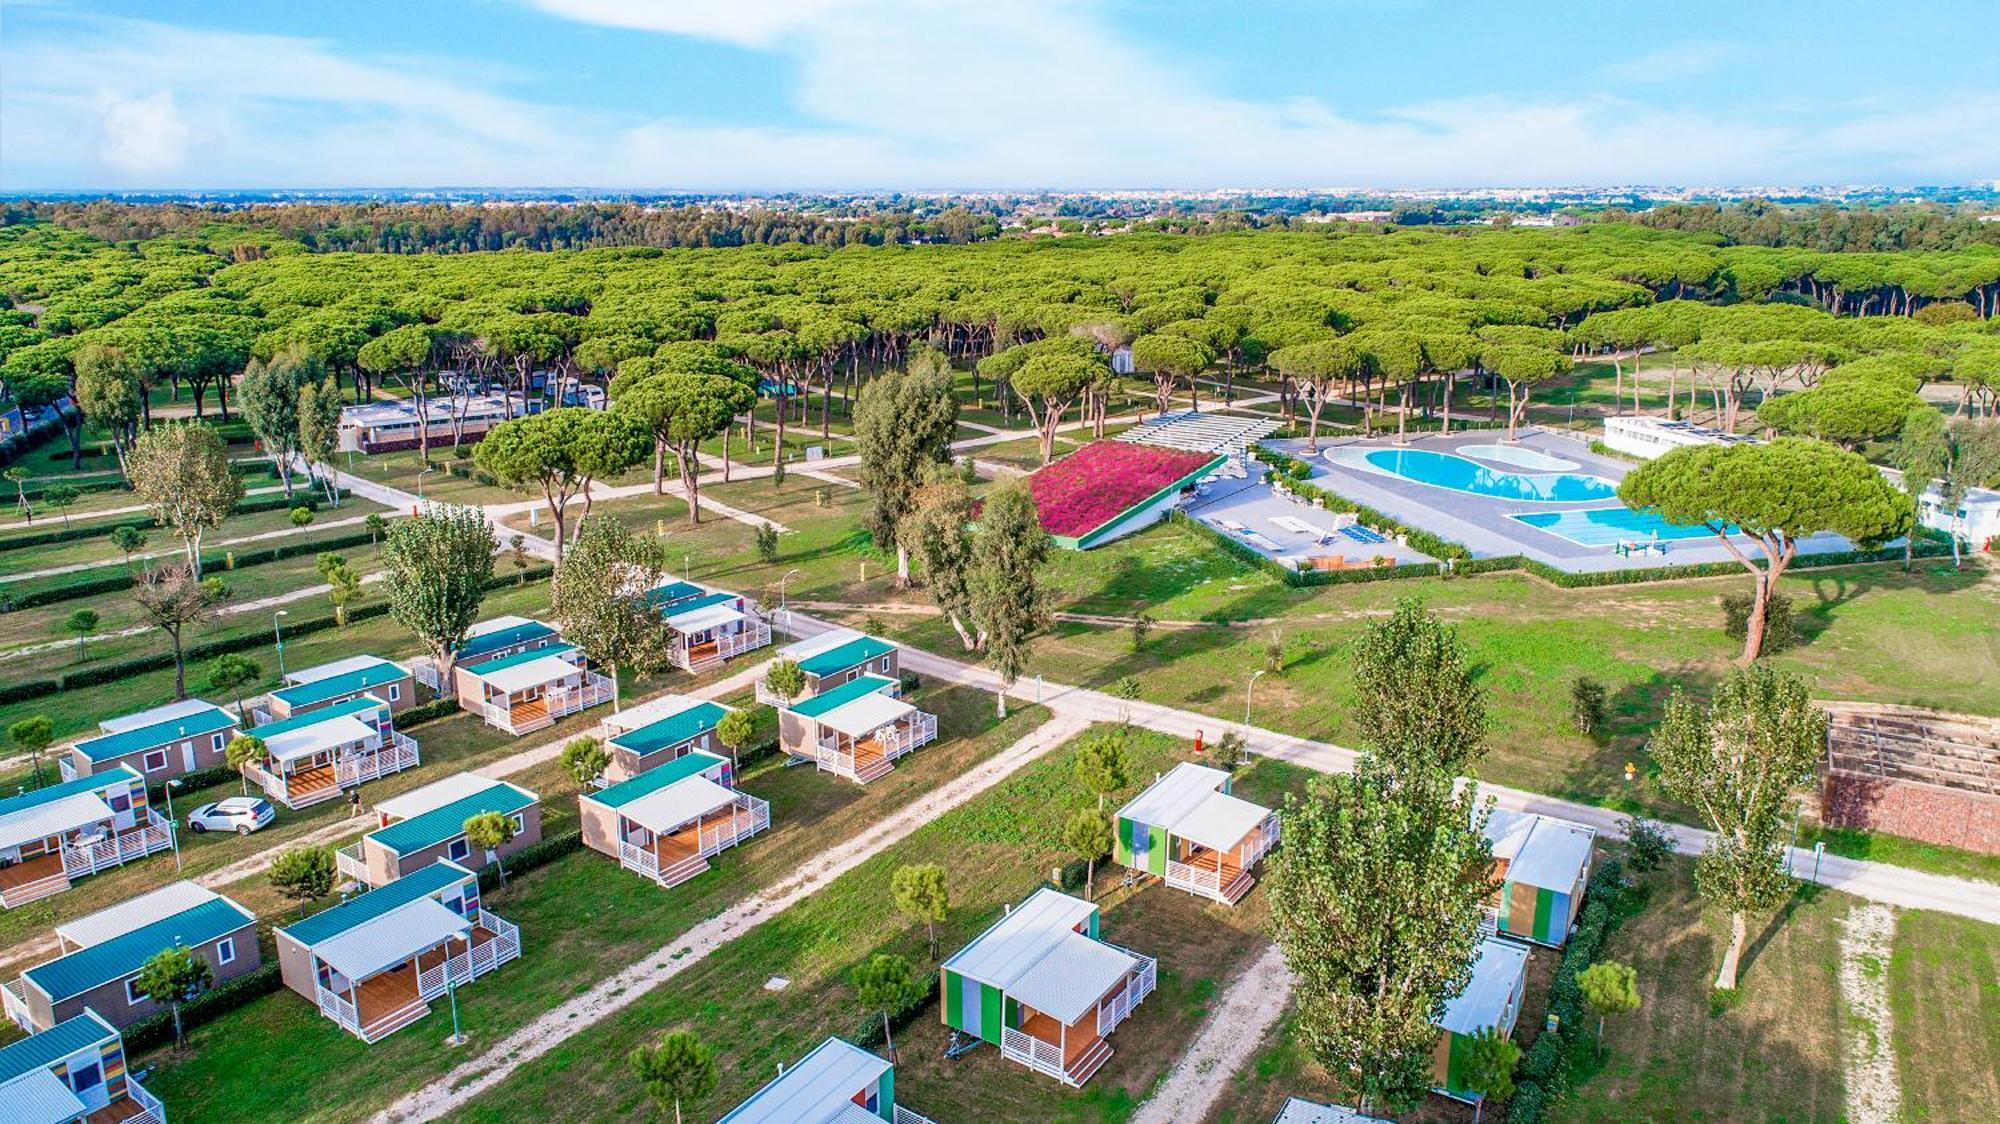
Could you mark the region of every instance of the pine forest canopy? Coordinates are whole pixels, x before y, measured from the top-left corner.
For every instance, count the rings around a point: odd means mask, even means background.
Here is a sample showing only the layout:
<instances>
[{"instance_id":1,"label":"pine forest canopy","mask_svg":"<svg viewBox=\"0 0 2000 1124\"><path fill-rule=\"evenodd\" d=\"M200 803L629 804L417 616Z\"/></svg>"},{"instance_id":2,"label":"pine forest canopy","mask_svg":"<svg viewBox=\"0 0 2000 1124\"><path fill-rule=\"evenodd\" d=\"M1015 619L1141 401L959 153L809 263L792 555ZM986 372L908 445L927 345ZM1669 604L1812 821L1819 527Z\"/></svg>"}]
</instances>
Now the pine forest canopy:
<instances>
[{"instance_id":1,"label":"pine forest canopy","mask_svg":"<svg viewBox=\"0 0 2000 1124\"><path fill-rule=\"evenodd\" d=\"M704 342L789 386L853 373L863 363L901 363L922 342L967 360L1035 339L1118 330L1216 341L1221 362L1255 362L1275 350L1351 334L1370 358L1368 374L1392 383L1421 375L1435 354L1476 357L1496 348L1688 346L1728 384L1792 377L1802 387L1840 363L1889 357L1919 380L1951 378L1959 361L1991 383L2000 301L2000 246L1883 255L1716 245L1712 236L1609 223L1566 229L1339 229L989 241L963 245L813 247L801 245L403 255L316 253L268 233L247 262L238 243L177 236L115 246L47 222L0 227L0 376L23 385L73 375L73 355L88 343L117 348L160 383L300 350L347 383L403 363L430 370L463 364L514 379L539 366L605 378L623 361ZM364 347L399 332L396 348Z\"/></svg>"}]
</instances>

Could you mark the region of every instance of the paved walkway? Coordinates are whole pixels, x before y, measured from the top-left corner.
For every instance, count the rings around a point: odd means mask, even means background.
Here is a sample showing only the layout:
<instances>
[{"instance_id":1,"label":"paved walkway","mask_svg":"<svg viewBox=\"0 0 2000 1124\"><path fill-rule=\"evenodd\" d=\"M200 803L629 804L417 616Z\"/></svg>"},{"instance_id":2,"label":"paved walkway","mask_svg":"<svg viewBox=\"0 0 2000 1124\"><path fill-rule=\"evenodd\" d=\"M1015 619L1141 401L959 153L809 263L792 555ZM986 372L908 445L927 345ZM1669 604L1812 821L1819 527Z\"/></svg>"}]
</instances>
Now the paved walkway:
<instances>
[{"instance_id":1,"label":"paved walkway","mask_svg":"<svg viewBox=\"0 0 2000 1124\"><path fill-rule=\"evenodd\" d=\"M1050 752L1087 727L1084 719L1059 716L1050 720L998 754L808 862L785 881L747 897L696 926L632 966L605 978L577 997L535 1018L482 1054L396 1102L374 1118L379 1121L430 1121L450 1114L481 1093L496 1086L518 1069L622 1010L740 936L827 886L835 879L912 834L917 829L993 787L1020 768Z\"/></svg>"},{"instance_id":2,"label":"paved walkway","mask_svg":"<svg viewBox=\"0 0 2000 1124\"><path fill-rule=\"evenodd\" d=\"M246 536L203 543L202 550L239 546L313 533L329 529L360 525L368 518L365 514L326 521L316 521L303 527L288 527ZM5 580L9 583L96 569L107 569L124 564L126 560L115 559L58 566L8 576ZM165 557L185 557L185 550L177 549L132 554L129 561L142 561Z\"/></svg>"},{"instance_id":3,"label":"paved walkway","mask_svg":"<svg viewBox=\"0 0 2000 1124\"><path fill-rule=\"evenodd\" d=\"M73 513L67 517L70 524L119 515L143 513L152 509L143 503L123 506ZM64 524L60 515L42 515L39 525L24 520L0 524L0 531L24 529L37 525L46 528L53 524ZM282 491L282 485L272 485L247 490L245 496L258 496ZM4 486L0 486L0 507L9 506L5 504Z\"/></svg>"},{"instance_id":4,"label":"paved walkway","mask_svg":"<svg viewBox=\"0 0 2000 1124\"><path fill-rule=\"evenodd\" d=\"M1132 1124L1178 1124L1205 1119L1234 1074L1243 1070L1266 1033L1280 1018L1294 982L1278 946L1272 943L1230 983L1200 1028L1198 1036L1131 1119Z\"/></svg>"}]
</instances>

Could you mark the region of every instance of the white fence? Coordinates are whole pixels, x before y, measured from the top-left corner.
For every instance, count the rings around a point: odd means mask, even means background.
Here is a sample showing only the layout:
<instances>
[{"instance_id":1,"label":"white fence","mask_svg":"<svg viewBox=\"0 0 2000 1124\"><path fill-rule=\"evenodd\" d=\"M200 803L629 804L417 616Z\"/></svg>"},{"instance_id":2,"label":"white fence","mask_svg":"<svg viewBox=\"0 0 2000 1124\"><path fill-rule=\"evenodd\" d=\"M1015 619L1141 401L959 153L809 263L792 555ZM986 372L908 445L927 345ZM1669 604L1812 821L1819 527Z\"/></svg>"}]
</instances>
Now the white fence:
<instances>
[{"instance_id":1,"label":"white fence","mask_svg":"<svg viewBox=\"0 0 2000 1124\"><path fill-rule=\"evenodd\" d=\"M820 771L828 771L865 783L889 772L894 760L937 738L937 720L935 715L918 711L897 722L879 729L861 741L874 740L881 748L882 756L869 764L858 764L853 740L844 749L837 735L817 740L812 756Z\"/></svg>"},{"instance_id":2,"label":"white fence","mask_svg":"<svg viewBox=\"0 0 2000 1124\"><path fill-rule=\"evenodd\" d=\"M697 826L697 850L692 856L663 868L655 848L621 840L619 846L620 865L670 887L708 868L706 859L769 828L770 811L768 802L739 792L730 818L713 824L702 823ZM747 812L748 822L743 822Z\"/></svg>"},{"instance_id":3,"label":"white fence","mask_svg":"<svg viewBox=\"0 0 2000 1124\"><path fill-rule=\"evenodd\" d=\"M364 843L357 842L348 846L335 850L335 859L337 875L368 885L370 880L363 852Z\"/></svg>"},{"instance_id":4,"label":"white fence","mask_svg":"<svg viewBox=\"0 0 2000 1124\"><path fill-rule=\"evenodd\" d=\"M140 1112L126 1118L126 1124L165 1124L167 1117L163 1104L139 1083L128 1074L126 1080L126 1090L128 1095L140 1108Z\"/></svg>"},{"instance_id":5,"label":"white fence","mask_svg":"<svg viewBox=\"0 0 2000 1124\"><path fill-rule=\"evenodd\" d=\"M1012 1028L1002 1028L1001 1054L1024 1065L1069 1083L1070 1078L1064 1066L1062 1050L1058 1045L1046 1042L1023 1031Z\"/></svg>"},{"instance_id":6,"label":"white fence","mask_svg":"<svg viewBox=\"0 0 2000 1124\"><path fill-rule=\"evenodd\" d=\"M1140 966L1136 974L1128 979L1118 991L1100 1002L1098 1008L1098 1036L1104 1037L1130 1016L1131 1012L1153 991L1157 983L1157 963L1155 959L1130 953L1140 959Z\"/></svg>"},{"instance_id":7,"label":"white fence","mask_svg":"<svg viewBox=\"0 0 2000 1124\"><path fill-rule=\"evenodd\" d=\"M606 676L586 671L581 682L574 686L554 685L549 687L540 699L546 709L532 717L520 718L505 703L471 698L460 698L460 707L481 715L488 723L516 735L523 734L550 726L563 717L610 701L616 688Z\"/></svg>"},{"instance_id":8,"label":"white fence","mask_svg":"<svg viewBox=\"0 0 2000 1124\"><path fill-rule=\"evenodd\" d=\"M335 761L336 784L346 787L420 765L420 754L417 742L405 734L391 730L385 734L383 744L378 748L341 756Z\"/></svg>"},{"instance_id":9,"label":"white fence","mask_svg":"<svg viewBox=\"0 0 2000 1124\"><path fill-rule=\"evenodd\" d=\"M143 857L172 846L172 824L157 812L148 808L141 826L92 843L66 847L63 852L64 874L72 879Z\"/></svg>"},{"instance_id":10,"label":"white fence","mask_svg":"<svg viewBox=\"0 0 2000 1124\"><path fill-rule=\"evenodd\" d=\"M36 1031L26 997L24 985L19 979L0 984L0 1006L4 1006L5 1015L25 1032L31 1034Z\"/></svg>"}]
</instances>

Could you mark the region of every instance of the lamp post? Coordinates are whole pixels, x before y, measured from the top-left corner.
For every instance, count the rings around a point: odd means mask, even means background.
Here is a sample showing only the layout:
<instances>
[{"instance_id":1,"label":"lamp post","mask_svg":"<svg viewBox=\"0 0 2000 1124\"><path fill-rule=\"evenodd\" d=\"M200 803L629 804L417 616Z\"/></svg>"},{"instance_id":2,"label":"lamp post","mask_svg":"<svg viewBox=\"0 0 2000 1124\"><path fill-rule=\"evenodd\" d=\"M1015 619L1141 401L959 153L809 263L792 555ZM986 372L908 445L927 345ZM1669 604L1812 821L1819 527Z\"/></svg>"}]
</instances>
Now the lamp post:
<instances>
[{"instance_id":1,"label":"lamp post","mask_svg":"<svg viewBox=\"0 0 2000 1124\"><path fill-rule=\"evenodd\" d=\"M461 1031L456 1000L456 991L455 976L447 975L447 991L449 999L452 1018L452 1035L445 1040L448 1045L457 1046L464 1044L468 1039Z\"/></svg>"},{"instance_id":2,"label":"lamp post","mask_svg":"<svg viewBox=\"0 0 2000 1124\"><path fill-rule=\"evenodd\" d=\"M1268 669L1259 669L1253 673L1246 684L1244 724L1247 729L1251 724L1251 707L1254 685L1258 678L1267 673Z\"/></svg>"},{"instance_id":3,"label":"lamp post","mask_svg":"<svg viewBox=\"0 0 2000 1124\"><path fill-rule=\"evenodd\" d=\"M280 618L288 615L288 611L281 609L274 612L273 621L276 655L280 672L281 680L286 676L285 668L281 625Z\"/></svg>"},{"instance_id":4,"label":"lamp post","mask_svg":"<svg viewBox=\"0 0 2000 1124\"><path fill-rule=\"evenodd\" d=\"M424 502L424 477L434 470L431 466L427 465L419 471L417 479L417 485L418 489L417 496L420 505Z\"/></svg>"},{"instance_id":5,"label":"lamp post","mask_svg":"<svg viewBox=\"0 0 2000 1124\"><path fill-rule=\"evenodd\" d=\"M787 610L786 585L790 577L801 573L799 569L793 568L780 578L780 597L779 616L783 617Z\"/></svg>"},{"instance_id":6,"label":"lamp post","mask_svg":"<svg viewBox=\"0 0 2000 1124\"><path fill-rule=\"evenodd\" d=\"M181 785L179 779L169 779L162 785L168 807L168 828L175 859L177 876L182 870L182 859L178 841L177 825L172 800L172 791Z\"/></svg>"}]
</instances>

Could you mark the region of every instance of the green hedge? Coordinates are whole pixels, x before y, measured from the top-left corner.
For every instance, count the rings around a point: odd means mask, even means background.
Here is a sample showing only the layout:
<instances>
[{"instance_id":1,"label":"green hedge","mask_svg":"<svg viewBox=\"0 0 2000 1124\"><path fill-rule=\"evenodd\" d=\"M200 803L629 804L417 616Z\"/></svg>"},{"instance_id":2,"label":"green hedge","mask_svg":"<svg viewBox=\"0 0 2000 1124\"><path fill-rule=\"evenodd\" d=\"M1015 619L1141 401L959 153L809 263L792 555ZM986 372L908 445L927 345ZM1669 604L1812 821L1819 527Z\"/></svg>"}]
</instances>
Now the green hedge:
<instances>
[{"instance_id":1,"label":"green hedge","mask_svg":"<svg viewBox=\"0 0 2000 1124\"><path fill-rule=\"evenodd\" d=\"M117 528L127 526L143 530L157 527L156 521L150 516L143 515L107 521L94 521L86 525L59 526L50 530L0 539L0 550L10 550L80 540L109 534ZM288 510L302 505L317 512L324 499L323 493L301 487L295 496L287 497L280 493L246 497L232 511L233 515L253 514L274 510Z\"/></svg>"},{"instance_id":2,"label":"green hedge","mask_svg":"<svg viewBox=\"0 0 2000 1124\"><path fill-rule=\"evenodd\" d=\"M185 792L209 787L219 784L237 780L240 775L237 770L225 764L189 771L174 779L178 781L177 790ZM148 804L163 810L166 804L164 783L148 785Z\"/></svg>"},{"instance_id":3,"label":"green hedge","mask_svg":"<svg viewBox=\"0 0 2000 1124\"><path fill-rule=\"evenodd\" d=\"M1567 1093L1571 1076L1595 1049L1588 1011L1576 977L1594 961L1606 938L1641 902L1625 884L1622 864L1617 859L1606 859L1592 872L1586 892L1586 903L1576 928L1565 945L1550 989L1549 1012L1557 1021L1557 1029L1544 1029L1516 1067L1516 1089L1507 1111L1509 1124L1538 1124L1549 1105Z\"/></svg>"},{"instance_id":4,"label":"green hedge","mask_svg":"<svg viewBox=\"0 0 2000 1124\"><path fill-rule=\"evenodd\" d=\"M524 848L503 861L510 879L584 849L582 833L580 829L545 838ZM481 891L496 889L500 884L499 871L489 863L477 872Z\"/></svg>"},{"instance_id":5,"label":"green hedge","mask_svg":"<svg viewBox=\"0 0 2000 1124\"><path fill-rule=\"evenodd\" d=\"M430 702L407 708L395 715L395 724L398 729L405 730L454 714L462 710L456 697L441 697Z\"/></svg>"},{"instance_id":6,"label":"green hedge","mask_svg":"<svg viewBox=\"0 0 2000 1124\"><path fill-rule=\"evenodd\" d=\"M182 1006L183 1027L190 1030L281 989L283 985L279 963L273 957L252 971L204 991ZM174 1030L172 1010L161 1010L123 1029L123 1040L128 1057L172 1043Z\"/></svg>"},{"instance_id":7,"label":"green hedge","mask_svg":"<svg viewBox=\"0 0 2000 1124\"><path fill-rule=\"evenodd\" d=\"M890 1015L890 1025L899 1031L913 1024L930 1010L938 999L941 976L936 972L925 972L921 966L913 966L918 975L913 981L913 990L904 1008ZM880 1011L864 1014L847 1040L864 1049L872 1049L884 1044L884 1028Z\"/></svg>"},{"instance_id":8,"label":"green hedge","mask_svg":"<svg viewBox=\"0 0 2000 1124\"><path fill-rule=\"evenodd\" d=\"M242 552L228 551L203 557L203 575L220 576L232 571L311 553L352 548L369 544L374 540L366 531L323 539L289 542L277 546ZM10 596L0 603L0 611L21 610L126 589L132 585L133 576L122 563L108 563L105 568L116 569L115 573L78 580L29 592L16 597Z\"/></svg>"}]
</instances>

